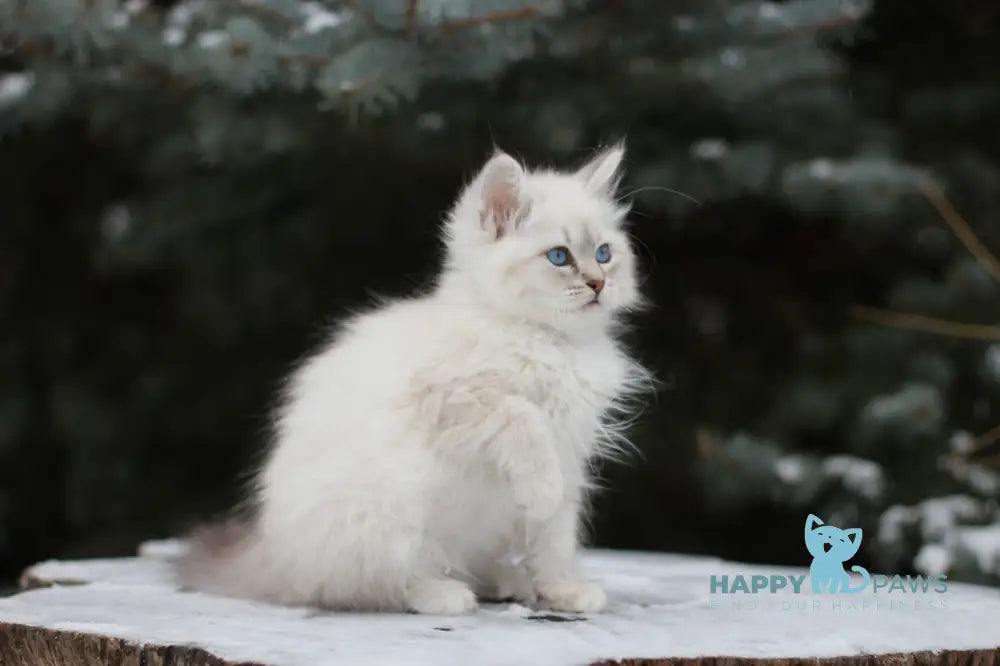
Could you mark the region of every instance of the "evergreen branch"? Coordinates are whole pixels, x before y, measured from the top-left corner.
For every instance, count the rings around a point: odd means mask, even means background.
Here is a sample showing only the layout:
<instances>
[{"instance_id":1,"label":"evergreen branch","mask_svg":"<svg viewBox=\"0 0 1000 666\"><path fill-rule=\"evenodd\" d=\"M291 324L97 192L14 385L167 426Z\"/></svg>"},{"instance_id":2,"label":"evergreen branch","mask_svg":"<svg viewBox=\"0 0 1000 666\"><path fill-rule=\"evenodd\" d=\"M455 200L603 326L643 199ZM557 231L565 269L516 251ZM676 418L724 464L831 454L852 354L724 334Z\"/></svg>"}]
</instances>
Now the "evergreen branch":
<instances>
[{"instance_id":1,"label":"evergreen branch","mask_svg":"<svg viewBox=\"0 0 1000 666\"><path fill-rule=\"evenodd\" d=\"M425 26L422 13L428 13L419 0L393 0L396 9L363 0L329 0L297 12L295 3L274 4L253 0L233 0L231 10L192 9L179 19L164 11L151 12L142 21L134 20L135 8L115 9L115 4L86 2L86 24L71 28L82 35L72 39L34 25L30 3L18 2L11 13L0 11L4 16L25 14L26 27L3 25L0 37L29 62L73 67L72 88L124 86L135 75L166 82L164 87L181 91L216 86L227 93L244 96L277 91L317 89L325 92L324 108L334 108L340 99L352 104L361 98L372 113L386 100L414 97L433 72L419 66L424 47L430 57L448 49L448 40L462 40L462 31L476 27L551 15L547 9L522 3L470 3L481 14L448 19L446 12L435 10ZM501 46L510 37L499 30L483 42L487 50L496 47L484 57L487 70L497 70L509 61ZM333 40L337 48L322 48L312 35L338 26L347 17L350 26L323 39ZM471 63L465 76L482 77L482 68ZM328 4L339 7L333 15L320 14ZM360 57L342 58L365 46ZM397 20L402 13L406 21L401 25Z\"/></svg>"},{"instance_id":2,"label":"evergreen branch","mask_svg":"<svg viewBox=\"0 0 1000 666\"><path fill-rule=\"evenodd\" d=\"M439 31L445 34L451 33L484 25L490 25L498 23L539 17L543 13L536 7L528 6L509 10L500 10L466 18L443 22L438 27Z\"/></svg>"},{"instance_id":3,"label":"evergreen branch","mask_svg":"<svg viewBox=\"0 0 1000 666\"><path fill-rule=\"evenodd\" d=\"M852 15L844 15L831 18L825 18L815 22L797 26L786 32L777 36L781 41L794 39L806 34L815 34L821 31L828 30L833 30L850 26L855 25L860 21L861 17Z\"/></svg>"},{"instance_id":4,"label":"evergreen branch","mask_svg":"<svg viewBox=\"0 0 1000 666\"><path fill-rule=\"evenodd\" d=\"M941 217L958 239L974 257L981 266L1000 283L1000 261L979 239L969 224L955 208L940 188L928 179L921 181L919 186L924 196L935 208Z\"/></svg>"},{"instance_id":5,"label":"evergreen branch","mask_svg":"<svg viewBox=\"0 0 1000 666\"><path fill-rule=\"evenodd\" d=\"M251 14L255 14L267 20L274 20L287 26L294 23L289 17L282 13L267 6L251 0L238 0L238 4L246 11Z\"/></svg>"},{"instance_id":6,"label":"evergreen branch","mask_svg":"<svg viewBox=\"0 0 1000 666\"><path fill-rule=\"evenodd\" d=\"M184 92L198 87L202 85L171 70L168 66L130 50L127 41L115 45L120 52L134 57L131 61L122 61L124 67L144 77L156 80L174 92ZM18 46L18 51L33 59L55 63L61 60L58 52L47 42L33 40L21 42ZM319 66L329 61L326 57L316 55L279 53L276 57L283 63L296 63L308 66ZM229 55L234 58L246 57L250 46L243 41L234 41L228 48Z\"/></svg>"},{"instance_id":7,"label":"evergreen branch","mask_svg":"<svg viewBox=\"0 0 1000 666\"><path fill-rule=\"evenodd\" d=\"M1000 341L1000 326L994 325L962 323L951 320L860 305L854 305L849 309L856 318L866 321L909 330L930 333L949 337L989 341Z\"/></svg>"}]
</instances>

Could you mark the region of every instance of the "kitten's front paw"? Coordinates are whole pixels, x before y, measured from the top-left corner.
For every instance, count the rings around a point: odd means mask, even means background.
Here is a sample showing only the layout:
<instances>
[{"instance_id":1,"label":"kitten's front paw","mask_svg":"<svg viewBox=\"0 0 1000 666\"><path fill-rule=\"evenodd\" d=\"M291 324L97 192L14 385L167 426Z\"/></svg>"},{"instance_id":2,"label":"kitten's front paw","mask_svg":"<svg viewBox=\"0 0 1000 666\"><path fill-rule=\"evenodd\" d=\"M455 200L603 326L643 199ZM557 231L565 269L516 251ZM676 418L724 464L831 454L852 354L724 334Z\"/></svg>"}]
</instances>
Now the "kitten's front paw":
<instances>
[{"instance_id":1,"label":"kitten's front paw","mask_svg":"<svg viewBox=\"0 0 1000 666\"><path fill-rule=\"evenodd\" d=\"M594 582L578 580L570 580L551 583L539 584L537 588L540 607L556 611L582 613L594 613L603 610L607 602L606 595L601 586Z\"/></svg>"},{"instance_id":2,"label":"kitten's front paw","mask_svg":"<svg viewBox=\"0 0 1000 666\"><path fill-rule=\"evenodd\" d=\"M465 584L455 580L447 579L429 579L413 582L407 592L407 602L409 609L417 613L439 615L455 615L468 613L475 610L477 606L476 598L472 590Z\"/></svg>"}]
</instances>

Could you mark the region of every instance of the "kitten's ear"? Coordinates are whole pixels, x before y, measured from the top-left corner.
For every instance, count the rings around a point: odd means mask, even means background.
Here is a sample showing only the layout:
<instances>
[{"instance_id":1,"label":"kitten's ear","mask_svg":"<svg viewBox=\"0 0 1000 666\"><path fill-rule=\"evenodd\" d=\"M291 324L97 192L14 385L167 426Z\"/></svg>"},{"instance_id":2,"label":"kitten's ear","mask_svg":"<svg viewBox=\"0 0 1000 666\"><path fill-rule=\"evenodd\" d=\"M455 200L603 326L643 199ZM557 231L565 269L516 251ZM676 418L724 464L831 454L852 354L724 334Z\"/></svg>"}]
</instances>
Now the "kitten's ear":
<instances>
[{"instance_id":1,"label":"kitten's ear","mask_svg":"<svg viewBox=\"0 0 1000 666\"><path fill-rule=\"evenodd\" d=\"M844 535L851 541L852 548L848 557L853 557L858 551L860 547L862 539L862 532L861 528L850 528L852 529L843 530Z\"/></svg>"},{"instance_id":2,"label":"kitten's ear","mask_svg":"<svg viewBox=\"0 0 1000 666\"><path fill-rule=\"evenodd\" d=\"M819 517L813 514L808 514L805 525L806 532L814 528L814 526L823 525L824 523Z\"/></svg>"},{"instance_id":3,"label":"kitten's ear","mask_svg":"<svg viewBox=\"0 0 1000 666\"><path fill-rule=\"evenodd\" d=\"M517 224L523 217L526 211L523 189L525 173L521 165L508 154L498 151L484 166L480 174L481 196L480 220L484 228L493 231L498 239Z\"/></svg>"},{"instance_id":4,"label":"kitten's ear","mask_svg":"<svg viewBox=\"0 0 1000 666\"><path fill-rule=\"evenodd\" d=\"M620 169L625 153L624 139L607 148L602 151L576 172L576 177L585 183L586 188L594 194L613 197L621 179Z\"/></svg>"}]
</instances>

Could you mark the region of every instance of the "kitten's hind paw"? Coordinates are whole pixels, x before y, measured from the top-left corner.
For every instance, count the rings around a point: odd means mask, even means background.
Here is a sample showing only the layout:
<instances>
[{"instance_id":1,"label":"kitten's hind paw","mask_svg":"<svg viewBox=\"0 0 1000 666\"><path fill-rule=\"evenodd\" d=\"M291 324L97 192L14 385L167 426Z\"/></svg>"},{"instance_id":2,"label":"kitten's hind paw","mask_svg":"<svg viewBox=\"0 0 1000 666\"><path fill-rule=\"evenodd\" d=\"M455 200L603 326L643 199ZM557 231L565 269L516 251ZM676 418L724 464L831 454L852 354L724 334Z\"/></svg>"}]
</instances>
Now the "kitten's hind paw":
<instances>
[{"instance_id":1,"label":"kitten's hind paw","mask_svg":"<svg viewBox=\"0 0 1000 666\"><path fill-rule=\"evenodd\" d=\"M582 613L594 613L603 610L607 602L606 596L601 586L594 582L574 580L553 583L539 584L538 589L539 605L543 608L556 611Z\"/></svg>"},{"instance_id":2,"label":"kitten's hind paw","mask_svg":"<svg viewBox=\"0 0 1000 666\"><path fill-rule=\"evenodd\" d=\"M412 583L407 590L407 602L409 609L417 613L439 615L455 615L469 613L475 610L477 606L476 598L472 590L465 584L455 580L447 579L423 579Z\"/></svg>"}]
</instances>

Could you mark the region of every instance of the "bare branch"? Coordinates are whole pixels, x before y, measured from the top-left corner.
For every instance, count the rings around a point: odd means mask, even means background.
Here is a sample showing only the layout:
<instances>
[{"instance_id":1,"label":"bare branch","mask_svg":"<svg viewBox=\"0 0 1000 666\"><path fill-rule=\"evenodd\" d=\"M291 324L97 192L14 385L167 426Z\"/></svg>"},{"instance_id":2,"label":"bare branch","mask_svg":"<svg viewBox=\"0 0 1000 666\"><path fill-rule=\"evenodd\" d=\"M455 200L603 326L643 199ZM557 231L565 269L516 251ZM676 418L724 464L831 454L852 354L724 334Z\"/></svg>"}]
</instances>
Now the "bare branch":
<instances>
[{"instance_id":1,"label":"bare branch","mask_svg":"<svg viewBox=\"0 0 1000 666\"><path fill-rule=\"evenodd\" d=\"M1000 454L998 454L978 461L980 465L991 468L1000 469Z\"/></svg>"},{"instance_id":2,"label":"bare branch","mask_svg":"<svg viewBox=\"0 0 1000 666\"><path fill-rule=\"evenodd\" d=\"M970 458L978 453L987 449L1000 441L1000 424L975 438L970 446L966 449L951 453L949 457L956 458L961 458L965 459ZM1000 455L997 455L998 459L1000 459Z\"/></svg>"},{"instance_id":3,"label":"bare branch","mask_svg":"<svg viewBox=\"0 0 1000 666\"><path fill-rule=\"evenodd\" d=\"M416 22L419 0L406 0L407 2L406 20L407 28L406 27L407 33L411 38L415 33L416 27Z\"/></svg>"},{"instance_id":4,"label":"bare branch","mask_svg":"<svg viewBox=\"0 0 1000 666\"><path fill-rule=\"evenodd\" d=\"M954 207L941 189L927 178L921 183L920 188L925 197L935 208L941 217L958 239L976 259L978 263L998 281L1000 281L1000 261L979 239L969 224Z\"/></svg>"},{"instance_id":5,"label":"bare branch","mask_svg":"<svg viewBox=\"0 0 1000 666\"><path fill-rule=\"evenodd\" d=\"M1000 325L973 324L960 322L939 318L860 305L853 305L850 309L851 313L858 319L904 329L929 333L951 337L987 341L1000 341Z\"/></svg>"}]
</instances>

